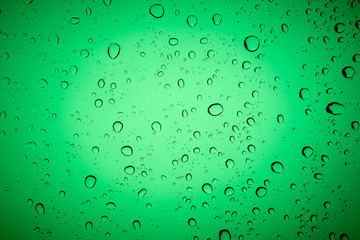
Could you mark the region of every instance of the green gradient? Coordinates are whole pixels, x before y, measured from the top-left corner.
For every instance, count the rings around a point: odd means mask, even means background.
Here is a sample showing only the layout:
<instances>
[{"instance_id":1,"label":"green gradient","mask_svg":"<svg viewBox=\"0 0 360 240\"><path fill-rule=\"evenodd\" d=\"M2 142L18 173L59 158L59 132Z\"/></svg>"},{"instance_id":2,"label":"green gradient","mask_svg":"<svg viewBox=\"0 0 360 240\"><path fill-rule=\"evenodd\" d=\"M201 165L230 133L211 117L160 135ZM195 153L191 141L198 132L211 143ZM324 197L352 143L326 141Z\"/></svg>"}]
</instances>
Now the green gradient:
<instances>
[{"instance_id":1,"label":"green gradient","mask_svg":"<svg viewBox=\"0 0 360 240\"><path fill-rule=\"evenodd\" d=\"M360 0L302 1L271 0L267 1L134 1L104 0L84 1L0 0L0 240L41 239L134 239L159 240L163 239L236 240L306 239L359 240L360 191L359 138ZM88 175L96 177L96 182L84 182Z\"/></svg>"}]
</instances>

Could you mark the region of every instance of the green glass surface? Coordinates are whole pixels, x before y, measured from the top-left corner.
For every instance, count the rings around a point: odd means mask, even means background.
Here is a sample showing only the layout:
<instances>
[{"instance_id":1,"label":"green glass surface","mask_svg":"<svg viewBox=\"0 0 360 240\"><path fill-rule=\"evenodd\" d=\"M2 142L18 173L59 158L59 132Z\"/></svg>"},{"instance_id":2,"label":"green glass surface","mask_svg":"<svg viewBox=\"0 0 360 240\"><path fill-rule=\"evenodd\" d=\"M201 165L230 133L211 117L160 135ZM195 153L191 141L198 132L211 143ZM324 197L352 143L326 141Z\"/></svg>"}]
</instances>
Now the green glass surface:
<instances>
[{"instance_id":1,"label":"green glass surface","mask_svg":"<svg viewBox=\"0 0 360 240\"><path fill-rule=\"evenodd\" d=\"M360 128L360 0L289 1L285 0L167 1L131 0L0 0L0 240L74 239L215 240L290 240L303 239L360 240Z\"/></svg>"}]
</instances>

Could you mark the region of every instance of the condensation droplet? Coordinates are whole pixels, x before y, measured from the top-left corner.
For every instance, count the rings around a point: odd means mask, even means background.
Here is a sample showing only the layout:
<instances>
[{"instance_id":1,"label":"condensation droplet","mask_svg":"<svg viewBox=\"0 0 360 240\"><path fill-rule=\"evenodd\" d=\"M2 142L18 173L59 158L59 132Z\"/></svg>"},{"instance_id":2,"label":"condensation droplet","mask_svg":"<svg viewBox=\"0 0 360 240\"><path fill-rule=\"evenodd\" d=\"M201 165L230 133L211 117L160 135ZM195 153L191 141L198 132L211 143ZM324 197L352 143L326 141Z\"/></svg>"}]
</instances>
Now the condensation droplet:
<instances>
[{"instance_id":1,"label":"condensation droplet","mask_svg":"<svg viewBox=\"0 0 360 240\"><path fill-rule=\"evenodd\" d=\"M133 154L133 150L131 146L123 146L121 149L121 153L125 156L131 156Z\"/></svg>"},{"instance_id":2,"label":"condensation droplet","mask_svg":"<svg viewBox=\"0 0 360 240\"><path fill-rule=\"evenodd\" d=\"M260 44L260 40L258 39L259 38L253 35L249 35L251 36L246 37L244 41L244 45L246 49L250 52L254 52L259 49Z\"/></svg>"},{"instance_id":3,"label":"condensation droplet","mask_svg":"<svg viewBox=\"0 0 360 240\"><path fill-rule=\"evenodd\" d=\"M313 154L313 149L311 147L307 146L305 146L302 150L302 155L306 158L310 158Z\"/></svg>"},{"instance_id":4,"label":"condensation droplet","mask_svg":"<svg viewBox=\"0 0 360 240\"><path fill-rule=\"evenodd\" d=\"M95 176L91 175L88 175L85 179L85 186L88 188L93 188L95 185L97 180Z\"/></svg>"},{"instance_id":5,"label":"condensation droplet","mask_svg":"<svg viewBox=\"0 0 360 240\"><path fill-rule=\"evenodd\" d=\"M202 185L202 189L204 193L209 194L211 194L213 190L212 186L210 185L212 184L206 183Z\"/></svg>"},{"instance_id":6,"label":"condensation droplet","mask_svg":"<svg viewBox=\"0 0 360 240\"><path fill-rule=\"evenodd\" d=\"M326 107L326 112L333 115L339 115L343 114L345 110L345 106L344 105L337 102L333 102L329 103Z\"/></svg>"},{"instance_id":7,"label":"condensation droplet","mask_svg":"<svg viewBox=\"0 0 360 240\"><path fill-rule=\"evenodd\" d=\"M164 7L160 4L154 4L150 7L149 12L154 18L160 18L164 16Z\"/></svg>"},{"instance_id":8,"label":"condensation droplet","mask_svg":"<svg viewBox=\"0 0 360 240\"><path fill-rule=\"evenodd\" d=\"M271 166L271 170L275 173L279 173L283 172L284 167L283 167L282 163L281 163L277 161L276 161L272 163Z\"/></svg>"},{"instance_id":9,"label":"condensation droplet","mask_svg":"<svg viewBox=\"0 0 360 240\"><path fill-rule=\"evenodd\" d=\"M224 110L222 105L219 103L213 103L215 104L211 104L208 108L208 113L212 116L218 116L223 113L223 109Z\"/></svg>"},{"instance_id":10,"label":"condensation droplet","mask_svg":"<svg viewBox=\"0 0 360 240\"><path fill-rule=\"evenodd\" d=\"M187 23L190 27L194 28L192 27L195 27L198 21L197 17L193 15L191 15L187 17Z\"/></svg>"}]
</instances>

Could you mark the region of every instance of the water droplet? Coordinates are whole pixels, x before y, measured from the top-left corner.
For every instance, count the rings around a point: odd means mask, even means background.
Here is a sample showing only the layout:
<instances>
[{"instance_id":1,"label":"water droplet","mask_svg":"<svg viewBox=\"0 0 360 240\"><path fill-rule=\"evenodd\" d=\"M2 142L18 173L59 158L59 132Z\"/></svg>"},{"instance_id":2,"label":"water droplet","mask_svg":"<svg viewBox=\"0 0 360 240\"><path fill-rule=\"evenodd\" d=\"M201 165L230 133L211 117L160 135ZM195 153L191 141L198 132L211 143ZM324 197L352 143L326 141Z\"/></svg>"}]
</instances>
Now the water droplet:
<instances>
[{"instance_id":1,"label":"water droplet","mask_svg":"<svg viewBox=\"0 0 360 240\"><path fill-rule=\"evenodd\" d=\"M114 132L119 133L122 131L123 127L123 126L122 122L118 121L116 121L114 122L112 127L113 127Z\"/></svg>"},{"instance_id":2,"label":"water droplet","mask_svg":"<svg viewBox=\"0 0 360 240\"><path fill-rule=\"evenodd\" d=\"M65 191L61 190L59 193L60 198L61 197L65 197Z\"/></svg>"},{"instance_id":3,"label":"water droplet","mask_svg":"<svg viewBox=\"0 0 360 240\"><path fill-rule=\"evenodd\" d=\"M345 233L344 233L340 235L339 240L350 240L349 236Z\"/></svg>"},{"instance_id":4,"label":"water droplet","mask_svg":"<svg viewBox=\"0 0 360 240\"><path fill-rule=\"evenodd\" d=\"M244 41L245 48L250 52L254 52L259 49L260 44L260 40L255 36L251 35L247 37Z\"/></svg>"},{"instance_id":5,"label":"water droplet","mask_svg":"<svg viewBox=\"0 0 360 240\"><path fill-rule=\"evenodd\" d=\"M264 197L267 193L267 189L263 187L258 187L256 190L256 196L260 198Z\"/></svg>"},{"instance_id":6,"label":"water droplet","mask_svg":"<svg viewBox=\"0 0 360 240\"><path fill-rule=\"evenodd\" d=\"M235 162L231 159L227 159L225 163L226 167L229 169L233 168L235 166Z\"/></svg>"},{"instance_id":7,"label":"water droplet","mask_svg":"<svg viewBox=\"0 0 360 240\"><path fill-rule=\"evenodd\" d=\"M335 32L340 33L344 32L346 27L345 26L343 23L337 23L334 27Z\"/></svg>"},{"instance_id":8,"label":"water droplet","mask_svg":"<svg viewBox=\"0 0 360 240\"><path fill-rule=\"evenodd\" d=\"M223 113L223 109L224 110L222 105L219 103L213 103L215 104L211 104L208 108L208 113L212 116L218 116Z\"/></svg>"},{"instance_id":9,"label":"water droplet","mask_svg":"<svg viewBox=\"0 0 360 240\"><path fill-rule=\"evenodd\" d=\"M360 54L354 54L352 59L354 59L352 60L356 63L360 62Z\"/></svg>"},{"instance_id":10,"label":"water droplet","mask_svg":"<svg viewBox=\"0 0 360 240\"><path fill-rule=\"evenodd\" d=\"M212 20L215 25L219 25L220 24L222 20L222 16L219 14L214 14L212 18Z\"/></svg>"},{"instance_id":11,"label":"water droplet","mask_svg":"<svg viewBox=\"0 0 360 240\"><path fill-rule=\"evenodd\" d=\"M70 19L70 23L73 25L76 25L80 23L80 19L77 17L73 17Z\"/></svg>"},{"instance_id":12,"label":"water droplet","mask_svg":"<svg viewBox=\"0 0 360 240\"><path fill-rule=\"evenodd\" d=\"M190 27L194 27L197 23L198 20L196 16L192 15L191 15L187 17L187 23Z\"/></svg>"},{"instance_id":13,"label":"water droplet","mask_svg":"<svg viewBox=\"0 0 360 240\"><path fill-rule=\"evenodd\" d=\"M299 94L300 98L304 100L306 100L310 98L311 93L309 89L307 88L301 88Z\"/></svg>"},{"instance_id":14,"label":"water droplet","mask_svg":"<svg viewBox=\"0 0 360 240\"><path fill-rule=\"evenodd\" d=\"M203 44L207 44L208 40L206 37L204 37L200 39L200 43Z\"/></svg>"},{"instance_id":15,"label":"water droplet","mask_svg":"<svg viewBox=\"0 0 360 240\"><path fill-rule=\"evenodd\" d=\"M356 72L354 68L350 66L346 66L348 67L344 67L342 71L342 75L346 78L352 78L355 74Z\"/></svg>"},{"instance_id":16,"label":"water droplet","mask_svg":"<svg viewBox=\"0 0 360 240\"><path fill-rule=\"evenodd\" d=\"M336 115L340 115L344 113L345 109L344 105L337 102L332 102L328 104L326 108L326 112L330 113L328 114Z\"/></svg>"},{"instance_id":17,"label":"water droplet","mask_svg":"<svg viewBox=\"0 0 360 240\"><path fill-rule=\"evenodd\" d=\"M151 126L152 130L156 133L156 132L160 132L162 129L162 125L157 121L156 121L152 123Z\"/></svg>"},{"instance_id":18,"label":"water droplet","mask_svg":"<svg viewBox=\"0 0 360 240\"><path fill-rule=\"evenodd\" d=\"M225 196L232 196L234 193L235 192L233 188L231 187L227 187L224 191Z\"/></svg>"},{"instance_id":19,"label":"water droplet","mask_svg":"<svg viewBox=\"0 0 360 240\"><path fill-rule=\"evenodd\" d=\"M94 103L97 108L100 108L103 104L103 103L102 99L96 99Z\"/></svg>"},{"instance_id":20,"label":"water droplet","mask_svg":"<svg viewBox=\"0 0 360 240\"><path fill-rule=\"evenodd\" d=\"M314 178L319 180L322 179L323 179L323 174L319 173L315 173L317 174L314 174Z\"/></svg>"},{"instance_id":21,"label":"water droplet","mask_svg":"<svg viewBox=\"0 0 360 240\"><path fill-rule=\"evenodd\" d=\"M186 154L184 154L183 156L182 154L181 161L185 163L186 162L189 160L189 156Z\"/></svg>"},{"instance_id":22,"label":"water droplet","mask_svg":"<svg viewBox=\"0 0 360 240\"><path fill-rule=\"evenodd\" d=\"M359 129L359 122L357 121L353 121L351 124L352 129L355 130Z\"/></svg>"},{"instance_id":23,"label":"water droplet","mask_svg":"<svg viewBox=\"0 0 360 240\"><path fill-rule=\"evenodd\" d=\"M38 203L35 205L35 209L37 213L41 215L45 214L45 209L42 203Z\"/></svg>"},{"instance_id":24,"label":"water droplet","mask_svg":"<svg viewBox=\"0 0 360 240\"><path fill-rule=\"evenodd\" d=\"M125 156L131 156L133 154L133 150L131 146L123 146L121 149L121 153Z\"/></svg>"},{"instance_id":25,"label":"water droplet","mask_svg":"<svg viewBox=\"0 0 360 240\"><path fill-rule=\"evenodd\" d=\"M105 207L109 210L114 210L116 207L115 203L111 202L107 202L109 203L106 203Z\"/></svg>"},{"instance_id":26,"label":"water droplet","mask_svg":"<svg viewBox=\"0 0 360 240\"><path fill-rule=\"evenodd\" d=\"M213 58L215 55L215 51L213 50L209 50L207 53L207 57L209 58Z\"/></svg>"},{"instance_id":27,"label":"water droplet","mask_svg":"<svg viewBox=\"0 0 360 240\"><path fill-rule=\"evenodd\" d=\"M185 81L183 79L179 79L177 83L179 87L179 88L183 88L185 85Z\"/></svg>"},{"instance_id":28,"label":"water droplet","mask_svg":"<svg viewBox=\"0 0 360 240\"><path fill-rule=\"evenodd\" d=\"M85 228L88 230L92 230L93 228L93 223L89 221L85 223Z\"/></svg>"},{"instance_id":29,"label":"water droplet","mask_svg":"<svg viewBox=\"0 0 360 240\"><path fill-rule=\"evenodd\" d=\"M115 43L111 43L108 47L108 55L111 59L115 59L119 56L120 52L121 49L119 44Z\"/></svg>"},{"instance_id":30,"label":"water droplet","mask_svg":"<svg viewBox=\"0 0 360 240\"><path fill-rule=\"evenodd\" d=\"M140 230L141 226L141 225L140 221L136 220L135 221L134 220L132 224L135 230Z\"/></svg>"},{"instance_id":31,"label":"water droplet","mask_svg":"<svg viewBox=\"0 0 360 240\"><path fill-rule=\"evenodd\" d=\"M146 195L147 191L145 188L143 188L138 192L138 196L140 197L144 197Z\"/></svg>"},{"instance_id":32,"label":"water droplet","mask_svg":"<svg viewBox=\"0 0 360 240\"><path fill-rule=\"evenodd\" d=\"M99 147L95 146L93 148L92 146L92 151L94 154L98 154L99 152Z\"/></svg>"},{"instance_id":33,"label":"water droplet","mask_svg":"<svg viewBox=\"0 0 360 240\"><path fill-rule=\"evenodd\" d=\"M197 225L197 221L193 218L190 218L188 221L188 225L191 227L195 227Z\"/></svg>"},{"instance_id":34,"label":"water droplet","mask_svg":"<svg viewBox=\"0 0 360 240\"><path fill-rule=\"evenodd\" d=\"M219 234L219 240L231 240L231 235L229 231L225 229L224 229L220 231Z\"/></svg>"},{"instance_id":35,"label":"water droplet","mask_svg":"<svg viewBox=\"0 0 360 240\"><path fill-rule=\"evenodd\" d=\"M282 163L281 163L277 161L276 161L272 163L271 166L271 170L275 173L279 173L283 172L284 167L283 167Z\"/></svg>"},{"instance_id":36,"label":"water droplet","mask_svg":"<svg viewBox=\"0 0 360 240\"><path fill-rule=\"evenodd\" d=\"M283 123L284 121L284 116L280 114L277 116L277 122L279 123Z\"/></svg>"},{"instance_id":37,"label":"water droplet","mask_svg":"<svg viewBox=\"0 0 360 240\"><path fill-rule=\"evenodd\" d=\"M248 61L244 61L242 64L242 66L243 70L247 70L250 69L251 65L252 64Z\"/></svg>"},{"instance_id":38,"label":"water droplet","mask_svg":"<svg viewBox=\"0 0 360 240\"><path fill-rule=\"evenodd\" d=\"M313 149L311 147L307 146L305 146L302 150L302 155L306 158L310 158L313 154Z\"/></svg>"},{"instance_id":39,"label":"water droplet","mask_svg":"<svg viewBox=\"0 0 360 240\"><path fill-rule=\"evenodd\" d=\"M104 5L108 7L111 5L112 1L113 0L103 0Z\"/></svg>"},{"instance_id":40,"label":"water droplet","mask_svg":"<svg viewBox=\"0 0 360 240\"><path fill-rule=\"evenodd\" d=\"M285 23L281 25L281 28L284 33L287 33L289 30L289 28L287 24Z\"/></svg>"},{"instance_id":41,"label":"water droplet","mask_svg":"<svg viewBox=\"0 0 360 240\"><path fill-rule=\"evenodd\" d=\"M96 177L95 177L92 175L88 175L85 179L85 186L88 188L93 188L95 185L97 180Z\"/></svg>"},{"instance_id":42,"label":"water droplet","mask_svg":"<svg viewBox=\"0 0 360 240\"><path fill-rule=\"evenodd\" d=\"M124 172L129 175L131 175L135 172L135 168L132 166L128 166L124 168Z\"/></svg>"},{"instance_id":43,"label":"water droplet","mask_svg":"<svg viewBox=\"0 0 360 240\"><path fill-rule=\"evenodd\" d=\"M169 44L172 46L174 46L178 44L178 39L176 38L170 38L169 40Z\"/></svg>"},{"instance_id":44,"label":"water droplet","mask_svg":"<svg viewBox=\"0 0 360 240\"><path fill-rule=\"evenodd\" d=\"M160 18L164 16L164 7L160 4L154 4L150 7L149 11L151 15L155 18Z\"/></svg>"},{"instance_id":45,"label":"water droplet","mask_svg":"<svg viewBox=\"0 0 360 240\"><path fill-rule=\"evenodd\" d=\"M213 190L212 186L210 185L212 184L206 183L202 185L202 189L204 193L209 194L211 194Z\"/></svg>"}]
</instances>

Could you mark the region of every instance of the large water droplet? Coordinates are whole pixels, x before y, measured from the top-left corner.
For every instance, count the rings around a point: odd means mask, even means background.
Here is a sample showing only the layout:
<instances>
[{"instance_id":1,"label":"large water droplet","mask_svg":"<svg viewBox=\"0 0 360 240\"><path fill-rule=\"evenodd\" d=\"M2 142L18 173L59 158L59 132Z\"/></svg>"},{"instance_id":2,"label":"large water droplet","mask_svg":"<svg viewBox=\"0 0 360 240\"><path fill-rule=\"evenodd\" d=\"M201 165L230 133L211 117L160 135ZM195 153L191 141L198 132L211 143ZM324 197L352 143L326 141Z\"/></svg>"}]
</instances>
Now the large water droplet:
<instances>
[{"instance_id":1,"label":"large water droplet","mask_svg":"<svg viewBox=\"0 0 360 240\"><path fill-rule=\"evenodd\" d=\"M258 50L258 49L260 45L260 40L255 36L251 35L247 37L244 41L245 48L250 52L254 52L254 51Z\"/></svg>"},{"instance_id":2,"label":"large water droplet","mask_svg":"<svg viewBox=\"0 0 360 240\"><path fill-rule=\"evenodd\" d=\"M38 203L35 205L35 209L37 213L41 215L45 214L45 209L42 203Z\"/></svg>"},{"instance_id":3,"label":"large water droplet","mask_svg":"<svg viewBox=\"0 0 360 240\"><path fill-rule=\"evenodd\" d=\"M156 121L152 123L151 126L152 130L156 133L156 132L160 132L162 129L162 125L157 121Z\"/></svg>"},{"instance_id":4,"label":"large water droplet","mask_svg":"<svg viewBox=\"0 0 360 240\"><path fill-rule=\"evenodd\" d=\"M204 184L203 184L202 188L203 192L207 194L211 194L213 190L212 186L210 185L212 184L206 183Z\"/></svg>"},{"instance_id":5,"label":"large water droplet","mask_svg":"<svg viewBox=\"0 0 360 240\"><path fill-rule=\"evenodd\" d=\"M282 163L281 163L277 161L276 161L272 163L271 166L271 170L275 173L281 173L283 170L284 169Z\"/></svg>"},{"instance_id":6,"label":"large water droplet","mask_svg":"<svg viewBox=\"0 0 360 240\"><path fill-rule=\"evenodd\" d=\"M164 16L164 7L160 4L154 4L150 7L149 11L151 15L155 18L160 18Z\"/></svg>"},{"instance_id":7,"label":"large water droplet","mask_svg":"<svg viewBox=\"0 0 360 240\"><path fill-rule=\"evenodd\" d=\"M188 225L191 227L195 227L197 225L197 221L193 218L190 218L188 221Z\"/></svg>"},{"instance_id":8,"label":"large water droplet","mask_svg":"<svg viewBox=\"0 0 360 240\"><path fill-rule=\"evenodd\" d=\"M342 75L346 78L352 78L355 74L356 72L354 68L350 66L346 66L348 67L344 67L342 71Z\"/></svg>"},{"instance_id":9,"label":"large water droplet","mask_svg":"<svg viewBox=\"0 0 360 240\"><path fill-rule=\"evenodd\" d=\"M93 188L95 185L97 180L96 177L95 177L92 175L88 175L85 179L85 186L88 188Z\"/></svg>"},{"instance_id":10,"label":"large water droplet","mask_svg":"<svg viewBox=\"0 0 360 240\"><path fill-rule=\"evenodd\" d=\"M133 154L133 150L131 146L123 146L121 149L121 153L125 156L131 156Z\"/></svg>"},{"instance_id":11,"label":"large water droplet","mask_svg":"<svg viewBox=\"0 0 360 240\"><path fill-rule=\"evenodd\" d=\"M256 196L260 198L264 197L266 194L267 193L267 189L264 187L258 187L256 190Z\"/></svg>"},{"instance_id":12,"label":"large water droplet","mask_svg":"<svg viewBox=\"0 0 360 240\"><path fill-rule=\"evenodd\" d=\"M118 121L116 121L112 124L114 125L112 126L114 131L117 133L120 133L122 131L123 127L123 126L122 122Z\"/></svg>"},{"instance_id":13,"label":"large water droplet","mask_svg":"<svg viewBox=\"0 0 360 240\"><path fill-rule=\"evenodd\" d=\"M197 22L198 21L196 16L192 15L191 15L187 17L187 24L191 27L192 27L196 26Z\"/></svg>"},{"instance_id":14,"label":"large water droplet","mask_svg":"<svg viewBox=\"0 0 360 240\"><path fill-rule=\"evenodd\" d=\"M212 18L212 20L215 25L219 25L220 24L222 20L222 16L219 14L214 14Z\"/></svg>"},{"instance_id":15,"label":"large water droplet","mask_svg":"<svg viewBox=\"0 0 360 240\"><path fill-rule=\"evenodd\" d=\"M346 27L345 26L343 23L337 23L334 27L335 32L340 33L344 32Z\"/></svg>"},{"instance_id":16,"label":"large water droplet","mask_svg":"<svg viewBox=\"0 0 360 240\"><path fill-rule=\"evenodd\" d=\"M208 108L208 113L212 116L218 116L223 113L223 109L224 110L222 105L219 103L213 103L215 104L211 104Z\"/></svg>"},{"instance_id":17,"label":"large water droplet","mask_svg":"<svg viewBox=\"0 0 360 240\"><path fill-rule=\"evenodd\" d=\"M128 166L124 168L124 172L129 175L131 175L135 172L135 168L132 166Z\"/></svg>"},{"instance_id":18,"label":"large water droplet","mask_svg":"<svg viewBox=\"0 0 360 240\"><path fill-rule=\"evenodd\" d=\"M114 210L116 207L115 203L111 202L107 202L109 203L106 203L105 207L109 210Z\"/></svg>"},{"instance_id":19,"label":"large water droplet","mask_svg":"<svg viewBox=\"0 0 360 240\"><path fill-rule=\"evenodd\" d=\"M311 147L307 146L305 146L302 150L302 155L307 158L310 158L313 154L313 149Z\"/></svg>"},{"instance_id":20,"label":"large water droplet","mask_svg":"<svg viewBox=\"0 0 360 240\"><path fill-rule=\"evenodd\" d=\"M225 163L225 166L229 169L233 168L235 166L235 162L231 159L227 159Z\"/></svg>"},{"instance_id":21,"label":"large water droplet","mask_svg":"<svg viewBox=\"0 0 360 240\"><path fill-rule=\"evenodd\" d=\"M309 98L311 94L310 90L307 88L301 88L299 94L300 98L304 100L310 99Z\"/></svg>"},{"instance_id":22,"label":"large water droplet","mask_svg":"<svg viewBox=\"0 0 360 240\"><path fill-rule=\"evenodd\" d=\"M111 43L108 47L108 55L111 59L115 59L119 56L120 52L121 49L119 44L115 43Z\"/></svg>"},{"instance_id":23,"label":"large water droplet","mask_svg":"<svg viewBox=\"0 0 360 240\"><path fill-rule=\"evenodd\" d=\"M328 114L336 115L340 115L344 113L345 109L344 105L337 102L332 102L328 104L326 108L326 112L330 113Z\"/></svg>"},{"instance_id":24,"label":"large water droplet","mask_svg":"<svg viewBox=\"0 0 360 240\"><path fill-rule=\"evenodd\" d=\"M219 240L231 240L231 235L229 231L225 229L224 229L220 231L219 234Z\"/></svg>"},{"instance_id":25,"label":"large water droplet","mask_svg":"<svg viewBox=\"0 0 360 240\"><path fill-rule=\"evenodd\" d=\"M232 196L234 193L235 192L233 188L231 187L227 187L224 191L225 196Z\"/></svg>"},{"instance_id":26,"label":"large water droplet","mask_svg":"<svg viewBox=\"0 0 360 240\"><path fill-rule=\"evenodd\" d=\"M134 229L136 230L140 230L141 226L141 225L140 221L136 220L134 220L132 226L133 224Z\"/></svg>"}]
</instances>

